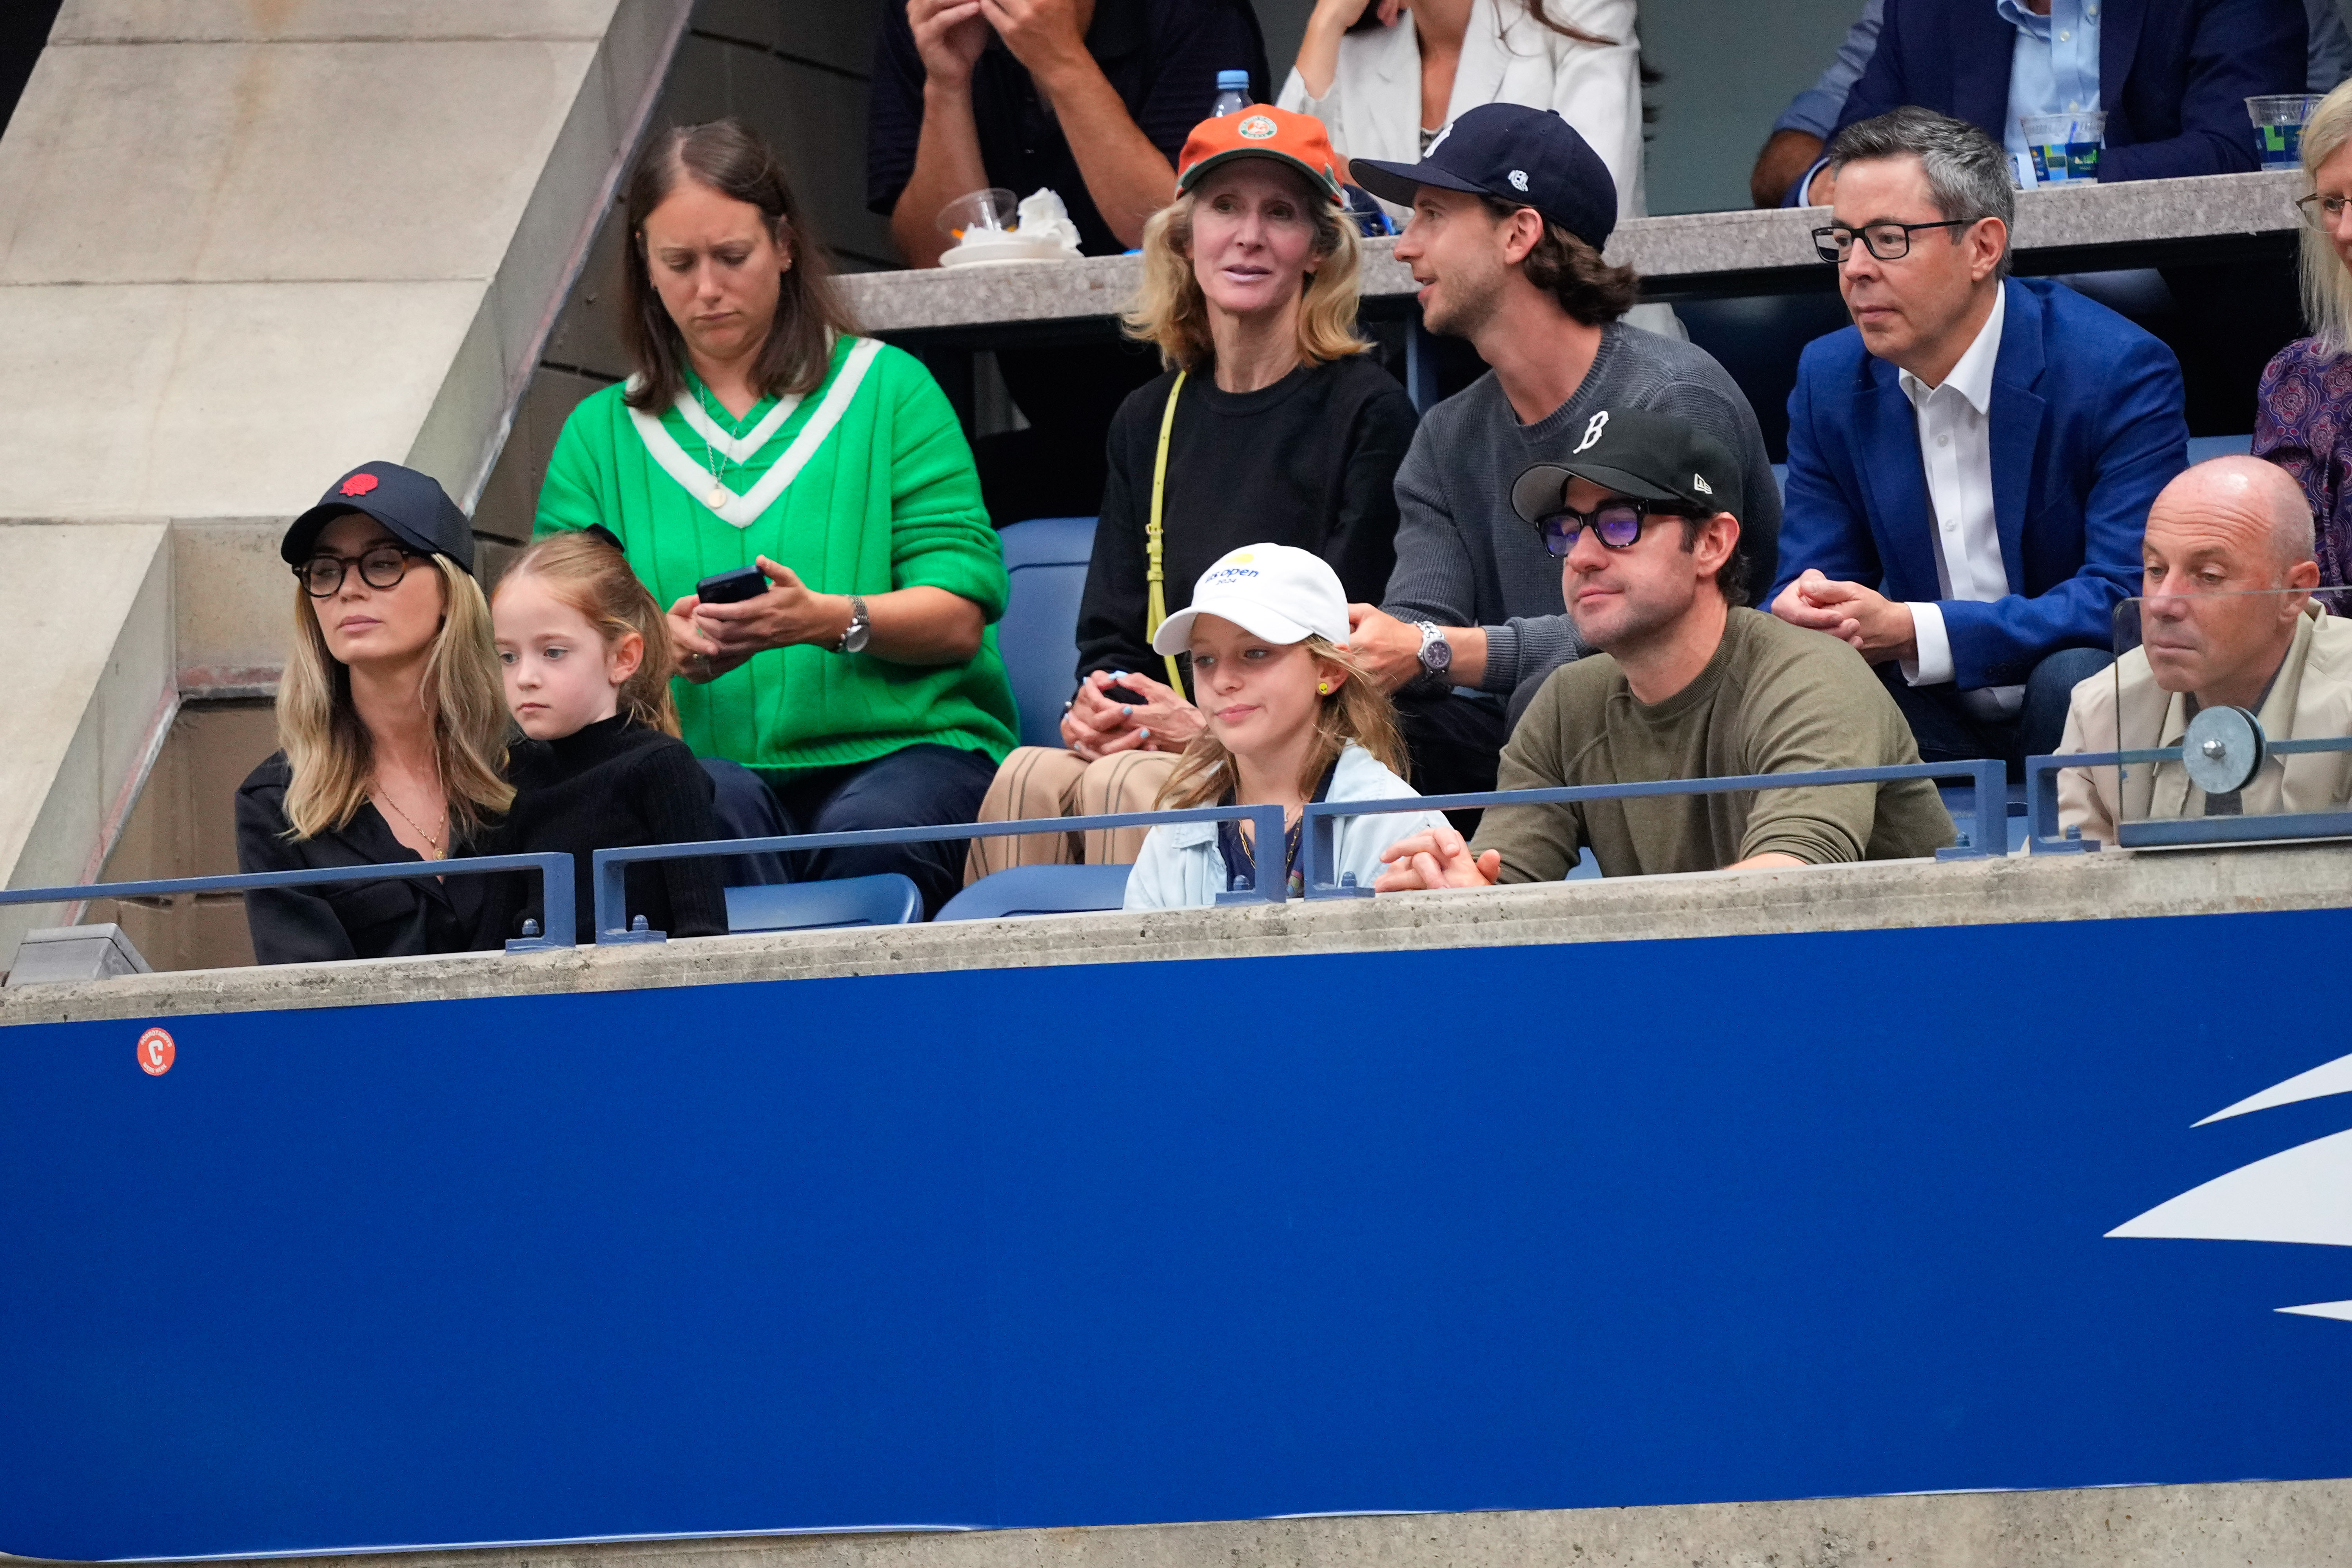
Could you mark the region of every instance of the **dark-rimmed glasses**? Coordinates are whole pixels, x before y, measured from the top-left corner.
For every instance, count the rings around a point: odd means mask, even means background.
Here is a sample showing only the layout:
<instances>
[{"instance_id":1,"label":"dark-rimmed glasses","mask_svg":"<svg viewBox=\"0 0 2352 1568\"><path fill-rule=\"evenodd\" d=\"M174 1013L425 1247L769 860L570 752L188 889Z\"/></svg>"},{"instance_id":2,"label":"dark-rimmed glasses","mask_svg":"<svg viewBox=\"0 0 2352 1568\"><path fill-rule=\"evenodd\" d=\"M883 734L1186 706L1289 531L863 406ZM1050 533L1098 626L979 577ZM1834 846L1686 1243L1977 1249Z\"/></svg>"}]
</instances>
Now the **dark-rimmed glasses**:
<instances>
[{"instance_id":1,"label":"dark-rimmed glasses","mask_svg":"<svg viewBox=\"0 0 2352 1568\"><path fill-rule=\"evenodd\" d=\"M1660 517L1685 518L1687 512L1671 503L1612 497L1590 512L1581 512L1563 506L1541 517L1534 525L1549 553L1562 560L1571 553L1582 531L1591 526L1603 547L1614 551L1628 551L1639 541L1647 521Z\"/></svg>"},{"instance_id":2,"label":"dark-rimmed glasses","mask_svg":"<svg viewBox=\"0 0 2352 1568\"><path fill-rule=\"evenodd\" d=\"M2339 195L2320 195L2315 193L2297 199L2295 205L2305 225L2323 233L2332 233L2338 226L2349 198Z\"/></svg>"},{"instance_id":3,"label":"dark-rimmed glasses","mask_svg":"<svg viewBox=\"0 0 2352 1568\"><path fill-rule=\"evenodd\" d=\"M1848 258L1857 235L1872 256L1882 261L1897 261L1908 255L1912 232L1970 226L1982 219L1960 219L1913 224L1885 222L1867 224L1858 229L1836 224L1811 230L1817 253L1823 261L1841 264Z\"/></svg>"},{"instance_id":4,"label":"dark-rimmed glasses","mask_svg":"<svg viewBox=\"0 0 2352 1568\"><path fill-rule=\"evenodd\" d=\"M310 597L323 599L334 595L342 587L348 570L355 564L364 584L378 590L389 590L398 585L404 576L410 561L426 559L424 553L385 542L369 548L354 558L320 552L292 569Z\"/></svg>"}]
</instances>

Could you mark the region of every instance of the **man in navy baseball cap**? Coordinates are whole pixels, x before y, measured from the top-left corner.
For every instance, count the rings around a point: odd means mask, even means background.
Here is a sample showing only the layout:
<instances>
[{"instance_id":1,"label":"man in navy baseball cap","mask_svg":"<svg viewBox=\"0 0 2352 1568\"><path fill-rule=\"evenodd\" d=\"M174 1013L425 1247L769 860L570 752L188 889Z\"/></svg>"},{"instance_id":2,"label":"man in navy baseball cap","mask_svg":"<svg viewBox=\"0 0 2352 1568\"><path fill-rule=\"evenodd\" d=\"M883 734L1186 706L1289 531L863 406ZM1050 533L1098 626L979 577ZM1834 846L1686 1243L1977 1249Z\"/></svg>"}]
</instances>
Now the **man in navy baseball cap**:
<instances>
[{"instance_id":1,"label":"man in navy baseball cap","mask_svg":"<svg viewBox=\"0 0 2352 1568\"><path fill-rule=\"evenodd\" d=\"M1434 140L1417 164L1355 159L1349 164L1356 182L1373 195L1401 205L1412 206L1420 185L1474 195L1531 208L1596 251L1603 249L1616 222L1619 202L1616 185L1605 163L1582 136L1554 110L1508 103L1490 103L1467 110Z\"/></svg>"},{"instance_id":2,"label":"man in navy baseball cap","mask_svg":"<svg viewBox=\"0 0 2352 1568\"><path fill-rule=\"evenodd\" d=\"M1620 211L1620 192L1606 165L1575 129L1551 110L1497 102L1466 110L1412 165L1354 159L1351 176L1378 196L1411 205L1413 216L1393 251L1417 280L1423 325L1469 342L1489 372L1427 410L1395 479L1401 517L1395 566L1381 606L1353 606L1350 649L1392 692L1423 793L1490 788L1507 723L1506 699L1587 649L1563 603L1559 570L1512 508L1513 483L1534 463L1566 469L1606 431L1610 411L1653 410L1685 420L1732 455L1747 505L1740 530L1751 557L1740 585L1750 595L1773 579L1780 503L1759 424L1743 393L1711 355L1688 342L1626 324L1639 281L1633 270L1603 258Z\"/></svg>"},{"instance_id":3,"label":"man in navy baseball cap","mask_svg":"<svg viewBox=\"0 0 2352 1568\"><path fill-rule=\"evenodd\" d=\"M356 468L331 485L317 504L295 520L281 541L281 558L297 566L310 557L320 531L336 518L355 511L375 519L404 543L427 553L446 556L471 575L474 564L474 539L468 520L433 477L392 462L373 461Z\"/></svg>"}]
</instances>

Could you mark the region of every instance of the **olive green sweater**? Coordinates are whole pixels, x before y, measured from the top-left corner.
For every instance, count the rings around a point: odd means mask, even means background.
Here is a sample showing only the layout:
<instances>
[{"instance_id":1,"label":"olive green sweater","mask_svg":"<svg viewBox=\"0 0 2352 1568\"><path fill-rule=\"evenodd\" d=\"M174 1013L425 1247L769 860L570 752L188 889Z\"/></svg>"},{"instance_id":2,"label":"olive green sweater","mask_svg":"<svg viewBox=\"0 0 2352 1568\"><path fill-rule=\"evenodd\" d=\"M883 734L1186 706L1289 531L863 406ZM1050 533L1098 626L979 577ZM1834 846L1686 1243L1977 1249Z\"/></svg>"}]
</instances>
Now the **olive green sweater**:
<instances>
[{"instance_id":1,"label":"olive green sweater","mask_svg":"<svg viewBox=\"0 0 2352 1568\"><path fill-rule=\"evenodd\" d=\"M1613 658L1594 654L1562 667L1538 691L1502 754L1497 787L1505 790L1717 777L1916 763L1920 760L1906 721L1865 661L1847 644L1746 608L1733 608L1713 659L1685 689L1654 706L1638 702ZM1486 811L1472 847L1500 852L1505 883L1560 879L1588 844L1606 877L1710 870L1766 852L1784 852L1810 864L1921 857L1954 841L1954 828L1931 780L1500 808Z\"/></svg>"},{"instance_id":2,"label":"olive green sweater","mask_svg":"<svg viewBox=\"0 0 2352 1568\"><path fill-rule=\"evenodd\" d=\"M803 397L764 401L736 420L690 377L682 404L649 416L629 410L619 384L590 395L570 416L553 453L536 516L539 534L601 523L620 538L633 567L663 607L694 592L700 578L771 557L820 593L873 595L925 584L975 602L990 624L979 654L964 664L919 668L803 645L761 653L709 684L673 683L687 742L694 752L779 773L853 765L926 742L981 752L1000 762L1015 742L1015 710L993 630L1006 602L1008 580L967 447L948 401L921 364L902 350L847 336L838 341L824 383Z\"/></svg>"}]
</instances>

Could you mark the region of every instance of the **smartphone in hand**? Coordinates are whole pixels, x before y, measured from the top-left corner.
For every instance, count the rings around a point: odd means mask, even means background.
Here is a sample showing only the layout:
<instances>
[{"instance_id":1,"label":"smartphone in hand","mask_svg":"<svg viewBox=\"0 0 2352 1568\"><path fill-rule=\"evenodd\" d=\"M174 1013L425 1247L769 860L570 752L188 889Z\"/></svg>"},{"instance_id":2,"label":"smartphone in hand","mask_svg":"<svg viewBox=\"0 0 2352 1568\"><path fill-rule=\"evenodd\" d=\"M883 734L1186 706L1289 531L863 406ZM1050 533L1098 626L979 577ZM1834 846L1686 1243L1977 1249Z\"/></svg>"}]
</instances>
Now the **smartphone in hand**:
<instances>
[{"instance_id":1,"label":"smartphone in hand","mask_svg":"<svg viewBox=\"0 0 2352 1568\"><path fill-rule=\"evenodd\" d=\"M697 597L701 604L729 604L741 602L757 596L768 591L771 584L757 566L746 566L703 578L697 584Z\"/></svg>"}]
</instances>

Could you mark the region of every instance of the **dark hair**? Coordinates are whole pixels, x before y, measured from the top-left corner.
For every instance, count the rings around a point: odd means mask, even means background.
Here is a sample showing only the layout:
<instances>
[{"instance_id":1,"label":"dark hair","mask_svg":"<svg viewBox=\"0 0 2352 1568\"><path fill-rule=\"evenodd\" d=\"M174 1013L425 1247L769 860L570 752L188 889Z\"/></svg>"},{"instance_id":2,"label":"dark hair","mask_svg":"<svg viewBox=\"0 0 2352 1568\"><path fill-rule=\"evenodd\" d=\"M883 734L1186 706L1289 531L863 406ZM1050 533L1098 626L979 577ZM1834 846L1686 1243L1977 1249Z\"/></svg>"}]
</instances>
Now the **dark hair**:
<instances>
[{"instance_id":1,"label":"dark hair","mask_svg":"<svg viewBox=\"0 0 2352 1568\"><path fill-rule=\"evenodd\" d=\"M1621 318L1636 302L1638 276L1631 267L1609 265L1596 249L1546 218L1542 234L1520 265L1530 283L1553 295L1569 316L1588 326L1599 326ZM1481 196L1484 205L1496 220L1507 219L1525 206L1492 196Z\"/></svg>"},{"instance_id":2,"label":"dark hair","mask_svg":"<svg viewBox=\"0 0 2352 1568\"><path fill-rule=\"evenodd\" d=\"M643 224L687 178L722 195L751 205L766 216L775 240L793 247L793 266L782 274L776 315L752 372L759 393L766 398L811 390L824 379L836 335L855 333L856 325L832 288L823 249L799 211L776 153L741 122L730 117L699 125L675 127L656 136L634 170L625 195L628 234L625 265L625 336L640 380L625 395L630 406L650 412L668 407L683 388L683 345L677 327L650 280Z\"/></svg>"},{"instance_id":3,"label":"dark hair","mask_svg":"<svg viewBox=\"0 0 2352 1568\"><path fill-rule=\"evenodd\" d=\"M1919 159L1933 204L1942 219L1974 223L1989 217L2000 218L2006 229L2014 229L2014 184L2009 155L1981 128L1917 106L1906 106L1845 127L1830 144L1828 157L1833 171L1852 163L1914 156ZM2008 274L2011 260L2006 248L1992 275L1997 279ZM1968 231L1950 231L1948 238L1957 244Z\"/></svg>"},{"instance_id":4,"label":"dark hair","mask_svg":"<svg viewBox=\"0 0 2352 1568\"><path fill-rule=\"evenodd\" d=\"M1715 575L1715 584L1729 606L1737 607L1746 605L1748 597L1748 562L1744 529L1731 553ZM1716 513L1697 514L1683 510L1664 514L1664 509L1654 509L1653 515L1675 515L1682 521L1684 553L1693 553L1705 526Z\"/></svg>"}]
</instances>

